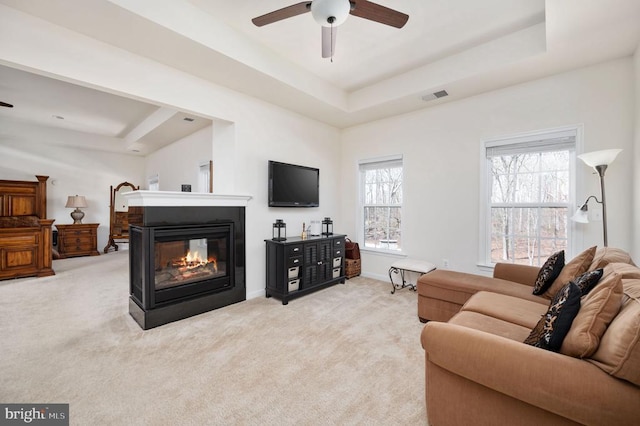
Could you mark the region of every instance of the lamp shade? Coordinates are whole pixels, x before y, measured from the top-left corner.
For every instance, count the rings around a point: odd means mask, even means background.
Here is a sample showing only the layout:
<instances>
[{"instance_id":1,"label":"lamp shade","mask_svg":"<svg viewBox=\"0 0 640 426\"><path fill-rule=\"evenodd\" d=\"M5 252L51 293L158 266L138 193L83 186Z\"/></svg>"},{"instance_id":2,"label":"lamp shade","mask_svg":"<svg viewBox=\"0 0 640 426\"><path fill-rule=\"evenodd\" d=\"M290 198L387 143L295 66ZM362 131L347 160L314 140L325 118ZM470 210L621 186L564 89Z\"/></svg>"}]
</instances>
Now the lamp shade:
<instances>
[{"instance_id":1,"label":"lamp shade","mask_svg":"<svg viewBox=\"0 0 640 426\"><path fill-rule=\"evenodd\" d=\"M575 214L569 219L575 222L582 223L589 223L588 216L588 209L586 203L574 213Z\"/></svg>"},{"instance_id":2,"label":"lamp shade","mask_svg":"<svg viewBox=\"0 0 640 426\"><path fill-rule=\"evenodd\" d=\"M311 13L316 22L321 25L327 27L340 25L345 22L349 14L351 6L349 0L313 0L311 4ZM332 23L330 18L334 18Z\"/></svg>"},{"instance_id":3,"label":"lamp shade","mask_svg":"<svg viewBox=\"0 0 640 426\"><path fill-rule=\"evenodd\" d=\"M68 197L65 208L84 208L88 207L85 196L82 196L76 195L74 196L68 196Z\"/></svg>"},{"instance_id":4,"label":"lamp shade","mask_svg":"<svg viewBox=\"0 0 640 426\"><path fill-rule=\"evenodd\" d=\"M616 158L618 154L623 150L621 149L610 149L606 150L595 151L579 155L578 157L586 164L591 167L595 168L596 166L607 165L611 164Z\"/></svg>"}]
</instances>

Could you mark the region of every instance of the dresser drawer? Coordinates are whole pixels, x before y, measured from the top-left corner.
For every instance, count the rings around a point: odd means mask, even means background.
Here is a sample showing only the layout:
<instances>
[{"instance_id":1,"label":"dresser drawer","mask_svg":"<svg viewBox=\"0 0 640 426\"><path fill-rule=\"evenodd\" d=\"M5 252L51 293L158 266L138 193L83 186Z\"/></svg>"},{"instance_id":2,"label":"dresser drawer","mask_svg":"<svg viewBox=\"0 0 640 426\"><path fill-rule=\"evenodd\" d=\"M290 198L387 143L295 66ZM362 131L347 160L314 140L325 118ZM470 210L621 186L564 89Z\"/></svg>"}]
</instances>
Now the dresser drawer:
<instances>
[{"instance_id":1,"label":"dresser drawer","mask_svg":"<svg viewBox=\"0 0 640 426\"><path fill-rule=\"evenodd\" d=\"M287 265L288 267L301 266L303 257L300 255L301 256L290 257L288 260Z\"/></svg>"},{"instance_id":2,"label":"dresser drawer","mask_svg":"<svg viewBox=\"0 0 640 426\"><path fill-rule=\"evenodd\" d=\"M69 230L65 231L64 235L68 237L77 236L91 236L95 234L94 230L90 229L75 229L71 230Z\"/></svg>"},{"instance_id":3,"label":"dresser drawer","mask_svg":"<svg viewBox=\"0 0 640 426\"><path fill-rule=\"evenodd\" d=\"M297 244L295 245L291 245L287 247L287 257L292 258L290 257L301 256L303 252L302 246L301 244Z\"/></svg>"},{"instance_id":4,"label":"dresser drawer","mask_svg":"<svg viewBox=\"0 0 640 426\"><path fill-rule=\"evenodd\" d=\"M62 239L62 243L64 246L83 245L91 245L94 240L94 237L90 235L86 236L66 236Z\"/></svg>"}]
</instances>

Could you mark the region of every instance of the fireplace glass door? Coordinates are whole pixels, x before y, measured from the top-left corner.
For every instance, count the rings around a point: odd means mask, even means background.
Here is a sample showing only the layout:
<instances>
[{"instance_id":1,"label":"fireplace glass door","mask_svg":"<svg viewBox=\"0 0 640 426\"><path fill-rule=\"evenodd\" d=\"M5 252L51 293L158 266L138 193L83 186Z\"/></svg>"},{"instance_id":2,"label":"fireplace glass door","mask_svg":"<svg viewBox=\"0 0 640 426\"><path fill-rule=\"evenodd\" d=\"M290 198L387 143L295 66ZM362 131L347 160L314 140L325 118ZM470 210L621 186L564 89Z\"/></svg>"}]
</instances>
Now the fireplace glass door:
<instances>
[{"instance_id":1,"label":"fireplace glass door","mask_svg":"<svg viewBox=\"0 0 640 426\"><path fill-rule=\"evenodd\" d=\"M232 282L230 278L232 267L231 230L229 225L186 228L166 230L156 230L153 242L155 301L157 303L175 299L199 293L228 287Z\"/></svg>"}]
</instances>

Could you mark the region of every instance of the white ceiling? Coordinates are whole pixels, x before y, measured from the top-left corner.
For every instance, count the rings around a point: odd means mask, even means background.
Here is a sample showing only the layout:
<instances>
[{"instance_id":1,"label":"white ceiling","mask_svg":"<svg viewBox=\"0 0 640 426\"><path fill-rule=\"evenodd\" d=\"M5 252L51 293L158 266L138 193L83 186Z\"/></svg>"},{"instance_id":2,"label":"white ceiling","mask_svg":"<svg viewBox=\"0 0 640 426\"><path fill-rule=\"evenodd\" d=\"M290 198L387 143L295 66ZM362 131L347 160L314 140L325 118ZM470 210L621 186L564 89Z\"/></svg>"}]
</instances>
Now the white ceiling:
<instances>
[{"instance_id":1,"label":"white ceiling","mask_svg":"<svg viewBox=\"0 0 640 426\"><path fill-rule=\"evenodd\" d=\"M211 120L164 107L157 106L12 68L0 66L0 100L12 104L13 108L0 107L0 141L6 137L24 141L27 133L47 142L54 138L64 139L67 145L107 151L145 155L187 136L212 124ZM93 138L82 137L89 133Z\"/></svg>"},{"instance_id":2,"label":"white ceiling","mask_svg":"<svg viewBox=\"0 0 640 426\"><path fill-rule=\"evenodd\" d=\"M5 5L162 63L341 128L458 99L559 72L633 54L640 40L640 0L377 0L380 4L410 15L407 25L401 30L352 16L338 29L337 46L333 62L320 56L320 29L309 13L258 28L251 23L251 18L298 2L292 0L63 0L0 0ZM119 139L118 148L124 151L142 147L143 153L150 152L168 142L151 140L171 133L176 124L184 125L180 112L130 99L7 68L0 68L0 100L17 105L14 109L0 108L0 120L69 129ZM422 97L443 89L449 92L449 97L425 102ZM53 115L64 116L65 120L53 119ZM142 141L140 134L152 135Z\"/></svg>"},{"instance_id":3,"label":"white ceiling","mask_svg":"<svg viewBox=\"0 0 640 426\"><path fill-rule=\"evenodd\" d=\"M190 2L250 38L253 42L262 44L288 60L342 89L350 92L395 75L476 46L486 41L500 37L544 21L544 0L487 0L479 1L457 0L375 0L380 4L410 15L407 25L400 29L352 16L338 29L337 45L333 62L321 57L321 30L309 13L261 27L252 24L251 18L298 2L300 0L234 0L190 0Z\"/></svg>"}]
</instances>

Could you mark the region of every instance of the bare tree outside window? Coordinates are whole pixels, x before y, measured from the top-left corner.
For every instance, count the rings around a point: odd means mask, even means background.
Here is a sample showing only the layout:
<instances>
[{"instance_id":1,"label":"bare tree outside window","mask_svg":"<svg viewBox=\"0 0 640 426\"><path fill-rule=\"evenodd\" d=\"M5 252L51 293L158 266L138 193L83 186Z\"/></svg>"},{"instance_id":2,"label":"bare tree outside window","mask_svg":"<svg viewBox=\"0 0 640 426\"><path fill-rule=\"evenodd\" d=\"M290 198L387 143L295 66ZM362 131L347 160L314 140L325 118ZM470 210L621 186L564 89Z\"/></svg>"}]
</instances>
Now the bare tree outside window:
<instances>
[{"instance_id":1,"label":"bare tree outside window","mask_svg":"<svg viewBox=\"0 0 640 426\"><path fill-rule=\"evenodd\" d=\"M559 250L568 248L567 225L569 206L570 178L570 150L561 150L557 151L527 152L508 155L489 156L491 180L490 216L491 222L491 262L508 262L533 265L541 265L550 255Z\"/></svg>"},{"instance_id":2,"label":"bare tree outside window","mask_svg":"<svg viewBox=\"0 0 640 426\"><path fill-rule=\"evenodd\" d=\"M401 233L402 179L402 163L397 161L391 163L385 162L377 166L369 164L365 167L361 167L362 183L363 217L363 223L364 247L378 249L399 251L402 244Z\"/></svg>"}]
</instances>

